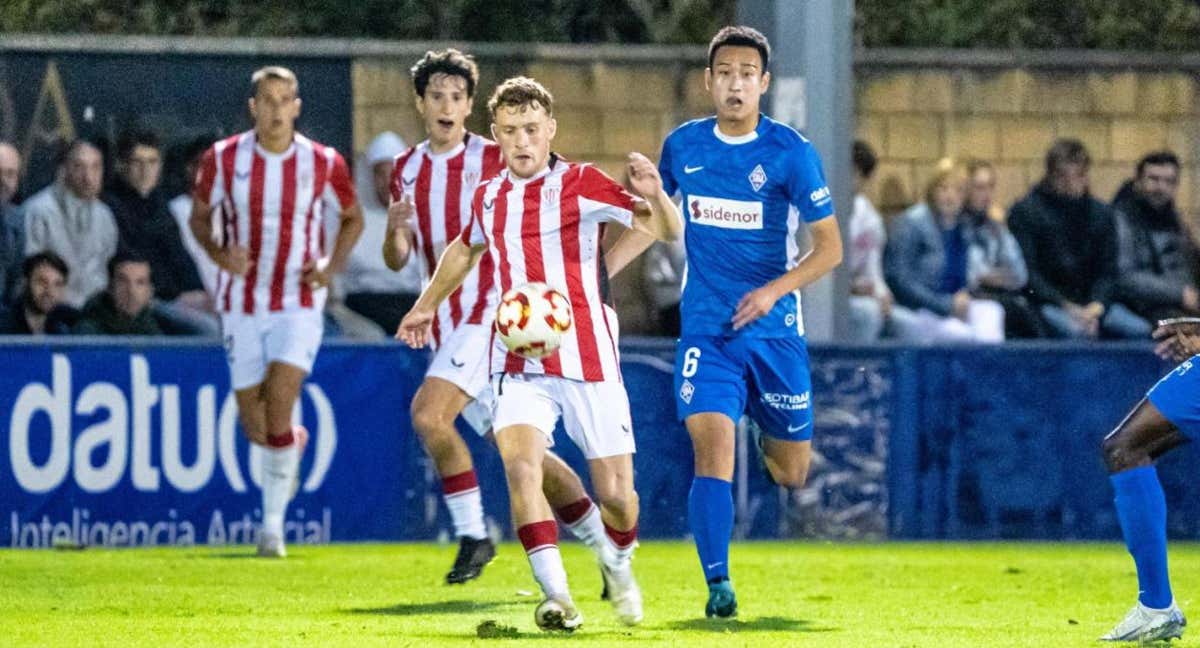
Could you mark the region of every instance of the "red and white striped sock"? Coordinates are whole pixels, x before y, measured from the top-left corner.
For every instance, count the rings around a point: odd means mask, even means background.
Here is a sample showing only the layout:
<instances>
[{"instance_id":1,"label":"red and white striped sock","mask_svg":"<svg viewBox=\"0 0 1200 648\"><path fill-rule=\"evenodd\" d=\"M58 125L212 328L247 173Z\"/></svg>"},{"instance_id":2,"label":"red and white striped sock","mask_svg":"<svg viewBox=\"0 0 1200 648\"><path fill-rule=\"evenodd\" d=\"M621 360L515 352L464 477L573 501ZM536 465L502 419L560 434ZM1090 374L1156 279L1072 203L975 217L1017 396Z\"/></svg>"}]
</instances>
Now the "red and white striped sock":
<instances>
[{"instance_id":1,"label":"red and white striped sock","mask_svg":"<svg viewBox=\"0 0 1200 648\"><path fill-rule=\"evenodd\" d=\"M576 501L554 510L557 515L576 538L593 549L597 549L604 537L605 531L599 509L589 497L586 496Z\"/></svg>"},{"instance_id":2,"label":"red and white striped sock","mask_svg":"<svg viewBox=\"0 0 1200 648\"><path fill-rule=\"evenodd\" d=\"M604 524L605 535L611 546L615 551L617 559L622 562L630 559L637 544L637 538L638 528L636 524L630 529L625 531L617 530L607 524Z\"/></svg>"},{"instance_id":3,"label":"red and white striped sock","mask_svg":"<svg viewBox=\"0 0 1200 648\"><path fill-rule=\"evenodd\" d=\"M524 525L517 529L517 533L526 551L535 579L547 597L570 597L568 588L567 577L557 543L557 523L553 520L546 520Z\"/></svg>"},{"instance_id":4,"label":"red and white striped sock","mask_svg":"<svg viewBox=\"0 0 1200 648\"><path fill-rule=\"evenodd\" d=\"M457 537L467 537L478 540L487 537L484 521L481 496L475 471L473 469L465 472L443 478L442 482L444 497Z\"/></svg>"}]
</instances>

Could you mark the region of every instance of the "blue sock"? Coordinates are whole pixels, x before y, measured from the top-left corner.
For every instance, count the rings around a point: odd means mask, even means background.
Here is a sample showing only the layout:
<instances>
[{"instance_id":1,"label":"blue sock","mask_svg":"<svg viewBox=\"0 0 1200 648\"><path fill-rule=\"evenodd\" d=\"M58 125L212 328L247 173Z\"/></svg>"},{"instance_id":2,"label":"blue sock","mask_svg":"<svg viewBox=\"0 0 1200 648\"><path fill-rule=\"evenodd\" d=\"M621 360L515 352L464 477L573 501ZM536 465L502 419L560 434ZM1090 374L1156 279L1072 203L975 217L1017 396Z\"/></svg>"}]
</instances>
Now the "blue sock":
<instances>
[{"instance_id":1,"label":"blue sock","mask_svg":"<svg viewBox=\"0 0 1200 648\"><path fill-rule=\"evenodd\" d=\"M728 555L734 519L734 513L731 483L717 478L696 476L689 494L689 522L706 581L728 577Z\"/></svg>"},{"instance_id":2,"label":"blue sock","mask_svg":"<svg viewBox=\"0 0 1200 648\"><path fill-rule=\"evenodd\" d=\"M1139 601L1147 607L1159 609L1167 608L1173 601L1167 566L1166 523L1166 507L1164 494L1154 466L1149 465L1114 474L1109 477L1115 492L1114 503L1127 548L1135 562L1139 585Z\"/></svg>"}]
</instances>

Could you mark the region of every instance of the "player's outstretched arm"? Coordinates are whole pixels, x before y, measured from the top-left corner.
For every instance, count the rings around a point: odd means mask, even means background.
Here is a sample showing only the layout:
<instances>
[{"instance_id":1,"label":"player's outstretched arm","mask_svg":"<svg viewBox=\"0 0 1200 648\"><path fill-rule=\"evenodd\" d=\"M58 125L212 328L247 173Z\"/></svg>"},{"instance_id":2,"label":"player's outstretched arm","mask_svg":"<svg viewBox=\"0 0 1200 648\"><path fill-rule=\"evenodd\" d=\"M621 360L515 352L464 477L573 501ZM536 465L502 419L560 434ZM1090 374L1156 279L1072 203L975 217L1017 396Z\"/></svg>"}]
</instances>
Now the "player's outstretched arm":
<instances>
[{"instance_id":1,"label":"player's outstretched arm","mask_svg":"<svg viewBox=\"0 0 1200 648\"><path fill-rule=\"evenodd\" d=\"M614 278L636 258L654 244L657 239L652 234L636 229L625 229L614 243L609 247L604 256L609 278Z\"/></svg>"},{"instance_id":2,"label":"player's outstretched arm","mask_svg":"<svg viewBox=\"0 0 1200 648\"><path fill-rule=\"evenodd\" d=\"M771 282L745 295L739 303L732 320L734 330L740 329L768 313L778 299L789 293L807 286L824 276L841 263L843 254L841 236L836 218L832 216L811 223L810 228L813 244L812 250L795 267Z\"/></svg>"},{"instance_id":3,"label":"player's outstretched arm","mask_svg":"<svg viewBox=\"0 0 1200 648\"><path fill-rule=\"evenodd\" d=\"M628 171L631 185L635 193L642 197L644 202L639 204L634 214L634 228L660 241L674 241L680 236L682 229L681 218L677 207L669 195L665 192L662 179L657 168L650 160L640 153L633 152L628 155Z\"/></svg>"},{"instance_id":4,"label":"player's outstretched arm","mask_svg":"<svg viewBox=\"0 0 1200 648\"><path fill-rule=\"evenodd\" d=\"M411 220L414 210L411 199L407 194L403 194L400 200L394 200L388 207L387 227L382 249L383 258L386 266L393 271L399 271L404 268L409 259L413 243L413 237L411 229Z\"/></svg>"},{"instance_id":5,"label":"player's outstretched arm","mask_svg":"<svg viewBox=\"0 0 1200 648\"><path fill-rule=\"evenodd\" d=\"M428 285L410 310L402 320L395 336L413 348L421 348L428 343L429 328L437 308L465 279L469 272L478 262L487 245L469 246L457 237L446 247L432 276Z\"/></svg>"}]
</instances>

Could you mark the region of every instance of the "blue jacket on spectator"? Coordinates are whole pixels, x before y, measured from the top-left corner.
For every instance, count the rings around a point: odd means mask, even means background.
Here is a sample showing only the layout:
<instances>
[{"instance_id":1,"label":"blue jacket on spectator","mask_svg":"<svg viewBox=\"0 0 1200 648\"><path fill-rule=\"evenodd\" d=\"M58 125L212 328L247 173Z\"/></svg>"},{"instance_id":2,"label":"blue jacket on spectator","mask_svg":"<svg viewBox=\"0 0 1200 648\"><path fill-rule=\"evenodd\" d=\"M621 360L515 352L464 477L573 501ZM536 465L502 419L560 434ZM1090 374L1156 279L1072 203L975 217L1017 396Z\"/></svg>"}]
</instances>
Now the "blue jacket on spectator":
<instances>
[{"instance_id":1,"label":"blue jacket on spectator","mask_svg":"<svg viewBox=\"0 0 1200 648\"><path fill-rule=\"evenodd\" d=\"M948 260L943 229L926 203L918 203L893 219L884 255L884 274L897 302L903 306L915 309L925 309L942 316L952 316L954 290L947 292L944 285ZM968 243L965 226L960 221L948 236L958 237L962 253L953 261L963 265L959 269L965 278Z\"/></svg>"}]
</instances>

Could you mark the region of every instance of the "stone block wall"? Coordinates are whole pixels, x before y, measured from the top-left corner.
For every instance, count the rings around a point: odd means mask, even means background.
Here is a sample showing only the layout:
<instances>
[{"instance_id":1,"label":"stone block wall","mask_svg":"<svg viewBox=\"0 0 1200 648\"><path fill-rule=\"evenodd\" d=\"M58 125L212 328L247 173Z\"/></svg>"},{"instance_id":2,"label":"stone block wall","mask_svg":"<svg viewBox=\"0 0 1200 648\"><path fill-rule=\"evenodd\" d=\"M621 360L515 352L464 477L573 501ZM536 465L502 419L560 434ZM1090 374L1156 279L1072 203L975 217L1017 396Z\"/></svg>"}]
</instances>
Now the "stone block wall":
<instances>
[{"instance_id":1,"label":"stone block wall","mask_svg":"<svg viewBox=\"0 0 1200 648\"><path fill-rule=\"evenodd\" d=\"M1057 137L1076 137L1087 146L1094 161L1091 174L1093 194L1109 200L1123 181L1132 176L1136 161L1148 152L1169 147L1185 164L1179 204L1193 219L1200 214L1200 196L1195 195L1198 109L1196 76L1187 71L956 69L859 69L857 77L857 136L870 142L878 151L882 164L871 192L884 213L902 209L921 194L930 169L940 157L981 158L993 162L999 172L999 200L1006 205L1016 200L1043 176L1045 151Z\"/></svg>"},{"instance_id":2,"label":"stone block wall","mask_svg":"<svg viewBox=\"0 0 1200 648\"><path fill-rule=\"evenodd\" d=\"M999 171L998 200L1007 207L1042 177L1045 151L1056 137L1074 137L1083 141L1093 155L1092 192L1106 201L1133 172L1136 160L1149 151L1170 147L1185 163L1179 203L1195 226L1200 218L1200 163L1197 159L1200 112L1197 77L1192 69L1072 65L1050 66L955 64L957 54L948 51L938 65L873 64L870 60L856 64L856 135L870 142L880 155L880 167L868 192L885 215L897 212L917 199L937 160L944 156L990 159ZM623 174L623 159L633 149L656 158L664 137L677 123L710 113L709 98L703 86L703 57L694 55L620 59L580 56L480 57L482 78L470 127L485 133L487 96L502 78L523 73L542 81L555 95L559 132L554 149L572 159L592 161L619 180ZM412 143L423 137L405 59L365 57L353 63L355 149L361 153L375 133L390 128ZM651 320L638 279L642 271L636 264L614 284L622 304L623 330L634 333L649 330Z\"/></svg>"}]
</instances>

